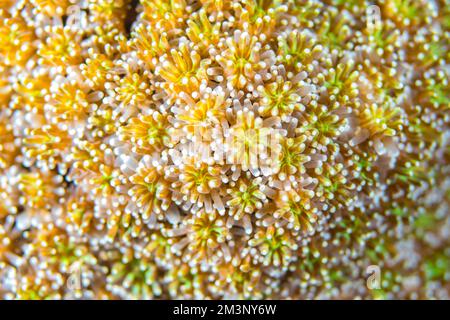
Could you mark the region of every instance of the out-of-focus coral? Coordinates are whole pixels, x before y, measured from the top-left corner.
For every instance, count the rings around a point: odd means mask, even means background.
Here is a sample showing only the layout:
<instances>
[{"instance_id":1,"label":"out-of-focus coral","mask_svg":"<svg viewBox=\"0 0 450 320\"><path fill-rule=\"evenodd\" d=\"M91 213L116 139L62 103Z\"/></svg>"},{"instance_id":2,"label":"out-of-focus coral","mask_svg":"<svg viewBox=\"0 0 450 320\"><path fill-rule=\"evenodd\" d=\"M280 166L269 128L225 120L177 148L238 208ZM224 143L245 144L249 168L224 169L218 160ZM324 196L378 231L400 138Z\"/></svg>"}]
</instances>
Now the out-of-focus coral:
<instances>
[{"instance_id":1,"label":"out-of-focus coral","mask_svg":"<svg viewBox=\"0 0 450 320\"><path fill-rule=\"evenodd\" d=\"M450 299L450 102L449 67L450 4L444 0L315 1L311 0L156 0L35 0L0 2L0 298L5 299L288 299Z\"/></svg>"}]
</instances>

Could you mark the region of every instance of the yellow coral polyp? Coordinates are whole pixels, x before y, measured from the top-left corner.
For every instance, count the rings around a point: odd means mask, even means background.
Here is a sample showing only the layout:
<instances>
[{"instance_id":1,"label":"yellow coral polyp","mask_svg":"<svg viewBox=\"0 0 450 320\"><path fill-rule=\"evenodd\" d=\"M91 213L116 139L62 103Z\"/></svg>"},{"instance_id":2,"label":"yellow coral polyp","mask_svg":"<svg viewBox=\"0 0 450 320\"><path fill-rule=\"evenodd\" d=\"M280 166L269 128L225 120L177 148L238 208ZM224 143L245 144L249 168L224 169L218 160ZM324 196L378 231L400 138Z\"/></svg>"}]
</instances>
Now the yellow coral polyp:
<instances>
[{"instance_id":1,"label":"yellow coral polyp","mask_svg":"<svg viewBox=\"0 0 450 320\"><path fill-rule=\"evenodd\" d=\"M449 64L450 4L444 0L379 0L373 1L309 0L0 0L0 299L349 299L450 299L450 107ZM380 267L379 284L368 272Z\"/></svg>"}]
</instances>

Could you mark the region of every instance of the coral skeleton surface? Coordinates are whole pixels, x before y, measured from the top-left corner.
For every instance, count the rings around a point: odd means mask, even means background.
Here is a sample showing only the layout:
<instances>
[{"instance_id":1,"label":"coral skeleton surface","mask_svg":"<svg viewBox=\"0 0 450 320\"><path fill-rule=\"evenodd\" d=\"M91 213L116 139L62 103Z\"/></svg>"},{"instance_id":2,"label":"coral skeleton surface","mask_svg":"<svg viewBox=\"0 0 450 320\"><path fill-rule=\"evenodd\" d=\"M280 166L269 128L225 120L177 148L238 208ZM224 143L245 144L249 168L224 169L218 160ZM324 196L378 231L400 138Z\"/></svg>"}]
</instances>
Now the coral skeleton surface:
<instances>
[{"instance_id":1,"label":"coral skeleton surface","mask_svg":"<svg viewBox=\"0 0 450 320\"><path fill-rule=\"evenodd\" d=\"M450 3L446 0L321 0L9 0L0 2L0 299L450 299ZM381 271L374 283L372 270Z\"/></svg>"}]
</instances>

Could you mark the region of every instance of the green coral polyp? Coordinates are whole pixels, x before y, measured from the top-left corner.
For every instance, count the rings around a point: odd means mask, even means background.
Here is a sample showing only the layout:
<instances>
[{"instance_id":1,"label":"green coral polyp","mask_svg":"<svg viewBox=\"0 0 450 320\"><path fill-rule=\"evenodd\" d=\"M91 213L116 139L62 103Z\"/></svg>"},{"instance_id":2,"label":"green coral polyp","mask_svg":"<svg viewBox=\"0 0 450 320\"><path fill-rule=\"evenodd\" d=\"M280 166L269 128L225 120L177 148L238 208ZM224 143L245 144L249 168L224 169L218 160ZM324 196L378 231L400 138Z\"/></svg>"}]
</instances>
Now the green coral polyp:
<instances>
[{"instance_id":1,"label":"green coral polyp","mask_svg":"<svg viewBox=\"0 0 450 320\"><path fill-rule=\"evenodd\" d=\"M0 246L0 299L449 299L450 172L449 3L444 0L378 0L374 1L308 0L119 0L8 1L0 1ZM379 266L380 278L375 289L371 287L367 271Z\"/></svg>"}]
</instances>

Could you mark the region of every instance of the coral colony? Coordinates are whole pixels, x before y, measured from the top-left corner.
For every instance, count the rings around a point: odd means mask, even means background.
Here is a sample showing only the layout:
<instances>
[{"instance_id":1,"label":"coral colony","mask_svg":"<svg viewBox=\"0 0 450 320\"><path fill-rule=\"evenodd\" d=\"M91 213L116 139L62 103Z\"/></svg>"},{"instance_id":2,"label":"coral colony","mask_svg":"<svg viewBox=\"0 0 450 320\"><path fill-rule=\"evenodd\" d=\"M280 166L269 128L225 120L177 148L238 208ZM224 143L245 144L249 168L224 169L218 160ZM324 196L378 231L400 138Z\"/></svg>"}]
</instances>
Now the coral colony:
<instances>
[{"instance_id":1,"label":"coral colony","mask_svg":"<svg viewBox=\"0 0 450 320\"><path fill-rule=\"evenodd\" d=\"M306 0L5 0L0 2L0 299L12 299L411 299L450 299L450 3L446 0L380 0L376 1Z\"/></svg>"}]
</instances>

